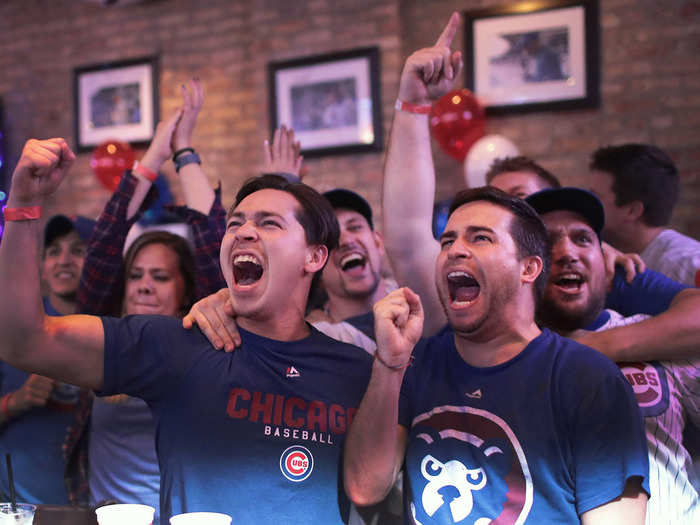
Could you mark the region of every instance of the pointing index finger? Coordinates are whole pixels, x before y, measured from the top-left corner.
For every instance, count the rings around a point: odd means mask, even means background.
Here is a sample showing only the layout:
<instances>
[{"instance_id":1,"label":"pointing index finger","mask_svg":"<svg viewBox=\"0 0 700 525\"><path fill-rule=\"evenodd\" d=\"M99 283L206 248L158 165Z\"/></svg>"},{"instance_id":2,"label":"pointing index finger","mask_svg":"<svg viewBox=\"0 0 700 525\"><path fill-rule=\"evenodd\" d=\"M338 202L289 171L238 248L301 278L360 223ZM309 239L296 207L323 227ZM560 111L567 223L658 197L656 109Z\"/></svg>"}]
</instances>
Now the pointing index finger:
<instances>
[{"instance_id":1,"label":"pointing index finger","mask_svg":"<svg viewBox=\"0 0 700 525\"><path fill-rule=\"evenodd\" d=\"M452 41L456 33L459 23L459 15L457 12L453 12L447 24L438 38L436 42L436 46L441 46L450 47Z\"/></svg>"}]
</instances>

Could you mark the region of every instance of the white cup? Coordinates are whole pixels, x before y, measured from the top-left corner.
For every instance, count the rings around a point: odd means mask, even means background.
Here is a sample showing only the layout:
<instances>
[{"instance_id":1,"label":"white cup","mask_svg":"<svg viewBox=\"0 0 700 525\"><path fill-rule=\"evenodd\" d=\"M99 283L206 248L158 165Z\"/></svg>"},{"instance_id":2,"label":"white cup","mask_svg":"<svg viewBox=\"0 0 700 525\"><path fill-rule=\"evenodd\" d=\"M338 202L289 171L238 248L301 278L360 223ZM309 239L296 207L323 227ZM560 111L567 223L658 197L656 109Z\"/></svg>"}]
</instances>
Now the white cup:
<instances>
[{"instance_id":1,"label":"white cup","mask_svg":"<svg viewBox=\"0 0 700 525\"><path fill-rule=\"evenodd\" d=\"M97 520L100 525L152 525L155 509L150 506L139 504L115 504L113 505L107 505L96 509Z\"/></svg>"},{"instance_id":2,"label":"white cup","mask_svg":"<svg viewBox=\"0 0 700 525\"><path fill-rule=\"evenodd\" d=\"M32 525L36 506L31 504L21 503L16 503L16 510L12 510L12 506L11 503L4 503L0 503L0 525L8 524L15 525Z\"/></svg>"},{"instance_id":3,"label":"white cup","mask_svg":"<svg viewBox=\"0 0 700 525\"><path fill-rule=\"evenodd\" d=\"M173 516L170 519L170 525L231 525L232 518L228 515L220 513L206 512L192 512L190 513L185 513Z\"/></svg>"}]
</instances>

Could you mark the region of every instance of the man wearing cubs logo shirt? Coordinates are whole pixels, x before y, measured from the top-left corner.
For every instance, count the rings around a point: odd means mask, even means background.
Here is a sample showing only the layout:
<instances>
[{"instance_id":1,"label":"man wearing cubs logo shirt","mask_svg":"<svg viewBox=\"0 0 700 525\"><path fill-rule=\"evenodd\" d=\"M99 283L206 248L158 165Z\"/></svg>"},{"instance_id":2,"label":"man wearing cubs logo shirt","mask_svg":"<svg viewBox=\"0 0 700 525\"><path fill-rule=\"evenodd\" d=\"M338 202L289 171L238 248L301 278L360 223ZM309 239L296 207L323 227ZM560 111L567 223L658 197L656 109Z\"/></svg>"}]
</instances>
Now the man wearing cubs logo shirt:
<instances>
[{"instance_id":1,"label":"man wearing cubs logo shirt","mask_svg":"<svg viewBox=\"0 0 700 525\"><path fill-rule=\"evenodd\" d=\"M579 329L601 331L642 321L648 316L642 315L624 317L614 311L603 309L606 291L605 271L599 236L605 222L603 207L598 199L589 192L573 187L534 193L526 199L541 216L548 230L552 247L552 267L543 298L537 311L540 323L565 336ZM700 506L697 493L689 479L690 455L682 443L685 421L700 425L700 362L697 351L689 353L686 359L668 360L663 350L649 356L648 362L619 363L620 368L634 389L645 423L649 454L651 495L647 509L646 524L695 524L700 522Z\"/></svg>"},{"instance_id":2,"label":"man wearing cubs logo shirt","mask_svg":"<svg viewBox=\"0 0 700 525\"><path fill-rule=\"evenodd\" d=\"M417 523L610 523L643 523L648 489L648 461L639 412L629 384L612 362L590 349L537 327L534 318L535 304L545 284L549 258L545 227L529 205L494 188L462 192L455 198L440 246L431 239L429 215L434 181L428 126L429 101L444 95L461 69L461 55L448 49L459 22L455 13L435 45L412 54L404 67L385 170L384 202L385 229L391 259L422 266L424 281L416 281L427 313L424 333L434 332L446 316L449 326L415 347L413 366L409 356L423 329L421 301L406 288L393 293L375 305L377 351L370 383L348 435L344 472L348 493L356 504L370 504L389 488L402 462L405 469L406 516ZM387 202L405 197L409 201L388 209ZM399 283L410 282L396 267ZM615 399L613 407L599 400ZM388 230L387 213L394 221Z\"/></svg>"},{"instance_id":3,"label":"man wearing cubs logo shirt","mask_svg":"<svg viewBox=\"0 0 700 525\"><path fill-rule=\"evenodd\" d=\"M502 520L506 523L575 523L643 523L648 489L648 467L640 417L629 384L611 361L589 348L536 327L534 316L535 304L544 287L549 259L546 231L536 213L521 200L491 188L461 191L453 202L436 264L436 285L450 326L416 346L411 367L411 351L422 332L422 311L419 299L409 289L400 289L375 304L377 351L369 386L351 428L346 447L345 474L347 491L356 504L370 504L387 490L402 462L405 469L406 514L419 523L477 523Z\"/></svg>"},{"instance_id":4,"label":"man wearing cubs logo shirt","mask_svg":"<svg viewBox=\"0 0 700 525\"><path fill-rule=\"evenodd\" d=\"M30 269L38 264L34 239L42 200L56 190L75 158L63 138L27 142L12 178L4 242L0 248L0 285L5 293L0 306L0 330L9 340L0 357L18 367L92 388L104 395L123 393L145 399L152 410L157 432L157 447L161 478L161 517L194 510L229 513L237 524L279 523L281 518L296 523L341 523L348 507L339 478L340 455L343 439L368 381L371 357L366 353L327 337L306 324L303 317L309 289L338 240L338 225L330 205L314 190L304 184L291 184L281 177L269 176L251 180L242 187L228 216L220 260L241 331L242 346L234 353L217 352L200 331L184 331L179 319L157 316L130 316L119 319L89 316L46 317L40 307L39 283Z\"/></svg>"}]
</instances>

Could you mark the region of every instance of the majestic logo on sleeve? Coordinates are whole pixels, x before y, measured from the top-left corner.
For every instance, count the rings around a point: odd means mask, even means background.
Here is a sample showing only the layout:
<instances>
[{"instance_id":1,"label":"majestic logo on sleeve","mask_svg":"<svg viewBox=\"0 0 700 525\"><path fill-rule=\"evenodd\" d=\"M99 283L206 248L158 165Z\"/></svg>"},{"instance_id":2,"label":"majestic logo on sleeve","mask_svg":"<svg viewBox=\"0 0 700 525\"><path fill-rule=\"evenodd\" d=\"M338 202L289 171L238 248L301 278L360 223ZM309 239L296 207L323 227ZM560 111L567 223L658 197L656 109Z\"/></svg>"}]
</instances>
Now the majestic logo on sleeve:
<instances>
[{"instance_id":1,"label":"majestic logo on sleeve","mask_svg":"<svg viewBox=\"0 0 700 525\"><path fill-rule=\"evenodd\" d=\"M431 523L446 523L484 525L523 524L532 509L534 491L530 472L523 449L513 432L504 420L490 412L470 407L442 406L416 417L413 421L406 463L410 482L410 508L414 521L419 525Z\"/></svg>"},{"instance_id":2,"label":"majestic logo on sleeve","mask_svg":"<svg viewBox=\"0 0 700 525\"><path fill-rule=\"evenodd\" d=\"M669 389L667 376L662 365L657 362L636 362L634 363L620 363L619 366L623 374L631 385L637 400L641 412L644 417L655 417L664 413L669 408Z\"/></svg>"},{"instance_id":3,"label":"majestic logo on sleeve","mask_svg":"<svg viewBox=\"0 0 700 525\"><path fill-rule=\"evenodd\" d=\"M310 475L313 469L313 457L310 451L302 446L296 445L288 448L283 452L280 458L280 469L283 475L289 480L293 482L300 482L306 480Z\"/></svg>"}]
</instances>

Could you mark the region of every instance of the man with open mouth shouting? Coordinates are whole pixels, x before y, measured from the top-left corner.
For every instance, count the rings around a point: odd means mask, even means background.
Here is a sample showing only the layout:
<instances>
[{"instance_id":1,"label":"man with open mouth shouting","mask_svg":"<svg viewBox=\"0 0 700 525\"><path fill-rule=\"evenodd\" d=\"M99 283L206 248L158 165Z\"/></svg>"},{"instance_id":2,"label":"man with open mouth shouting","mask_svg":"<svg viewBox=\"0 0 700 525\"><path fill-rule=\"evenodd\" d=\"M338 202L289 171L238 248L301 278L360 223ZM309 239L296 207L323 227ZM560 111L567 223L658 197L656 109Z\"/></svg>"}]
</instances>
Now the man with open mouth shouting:
<instances>
[{"instance_id":1,"label":"man with open mouth shouting","mask_svg":"<svg viewBox=\"0 0 700 525\"><path fill-rule=\"evenodd\" d=\"M406 474L404 488L407 516L420 524L489 523L643 523L648 491L648 462L640 415L629 383L612 362L592 349L537 327L534 309L546 283L550 257L546 230L536 212L523 201L491 187L460 192L454 200L439 244L432 237L430 216L435 184L428 123L430 103L447 93L462 68L461 54L449 49L460 19L455 13L433 47L418 50L407 59L402 73L384 174L384 230L388 250L399 284L409 284L421 297L404 288L392 293L375 305L377 351L369 385L351 428L346 445L344 473L348 493L355 504L371 504L389 489L402 463ZM421 316L421 301L426 314L423 333L431 334L448 320L442 331L415 346L417 321Z\"/></svg>"},{"instance_id":2,"label":"man with open mouth shouting","mask_svg":"<svg viewBox=\"0 0 700 525\"><path fill-rule=\"evenodd\" d=\"M697 493L689 478L691 457L683 442L683 434L686 421L700 425L700 393L696 388L700 381L700 361L697 349L693 347L685 358L669 360L663 344L660 349L643 361L618 363L633 388L644 419L649 453L651 495L647 510L647 524L694 524L700 522L700 504ZM552 247L552 267L543 298L538 307L538 319L541 324L563 335L568 335L577 330L602 331L643 321L647 315L625 317L612 310L603 309L606 291L606 281L600 237L605 222L603 206L593 194L579 188L562 188L534 193L526 199L541 216L548 230ZM686 289L680 293L681 297L693 291Z\"/></svg>"},{"instance_id":3,"label":"man with open mouth shouting","mask_svg":"<svg viewBox=\"0 0 700 525\"><path fill-rule=\"evenodd\" d=\"M312 281L317 279L339 237L338 223L328 202L312 188L271 175L251 180L241 188L230 211L220 253L221 266L238 318L242 346L234 353L217 352L200 331L184 331L178 318L139 314L119 319L90 316L46 317L41 307L37 267L36 225L44 199L55 192L75 159L64 139L29 140L13 174L4 240L0 248L0 285L4 294L0 307L0 330L6 337L0 356L11 365L100 391L100 395L123 393L144 399L151 408L156 426L158 459L161 472L161 515L163 519L182 512L209 511L229 513L237 524L280 523L280 519L313 524L341 523L346 519L349 505L338 479L342 443L368 381L372 358L366 353L323 335L304 322L304 310Z\"/></svg>"}]
</instances>

